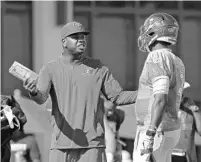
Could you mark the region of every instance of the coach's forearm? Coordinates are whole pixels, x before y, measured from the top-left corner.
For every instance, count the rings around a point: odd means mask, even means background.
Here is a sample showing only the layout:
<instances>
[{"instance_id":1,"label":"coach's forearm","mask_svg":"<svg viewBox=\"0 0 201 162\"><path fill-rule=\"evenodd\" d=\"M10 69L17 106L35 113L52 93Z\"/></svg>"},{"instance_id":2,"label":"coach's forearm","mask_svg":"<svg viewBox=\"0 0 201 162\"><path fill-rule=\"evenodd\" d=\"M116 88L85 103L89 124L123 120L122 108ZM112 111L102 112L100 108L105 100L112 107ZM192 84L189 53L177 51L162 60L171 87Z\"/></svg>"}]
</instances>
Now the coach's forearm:
<instances>
[{"instance_id":1,"label":"coach's forearm","mask_svg":"<svg viewBox=\"0 0 201 162\"><path fill-rule=\"evenodd\" d=\"M34 94L29 93L31 99L33 99L37 104L41 105L46 102L47 98L48 98L47 95L46 95L42 93L38 90L36 94L32 95Z\"/></svg>"},{"instance_id":2,"label":"coach's forearm","mask_svg":"<svg viewBox=\"0 0 201 162\"><path fill-rule=\"evenodd\" d=\"M167 100L165 96L159 96L158 98L158 94L157 96L155 96L154 102L152 106L152 114L151 123L150 123L151 125L156 127L157 129L160 124L162 120L163 115L165 111Z\"/></svg>"},{"instance_id":3,"label":"coach's forearm","mask_svg":"<svg viewBox=\"0 0 201 162\"><path fill-rule=\"evenodd\" d=\"M132 104L136 102L137 95L137 91L124 91L120 92L120 93L117 98L115 102L116 105L123 105Z\"/></svg>"}]
</instances>

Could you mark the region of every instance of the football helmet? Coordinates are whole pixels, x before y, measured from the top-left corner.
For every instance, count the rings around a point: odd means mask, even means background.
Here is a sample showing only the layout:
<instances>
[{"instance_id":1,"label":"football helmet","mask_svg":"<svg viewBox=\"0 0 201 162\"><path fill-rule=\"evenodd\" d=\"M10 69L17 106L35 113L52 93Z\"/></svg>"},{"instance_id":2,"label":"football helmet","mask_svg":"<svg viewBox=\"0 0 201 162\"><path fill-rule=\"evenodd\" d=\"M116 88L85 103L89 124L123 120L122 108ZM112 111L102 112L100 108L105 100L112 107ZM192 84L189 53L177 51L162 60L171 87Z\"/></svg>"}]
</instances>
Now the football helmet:
<instances>
[{"instance_id":1,"label":"football helmet","mask_svg":"<svg viewBox=\"0 0 201 162\"><path fill-rule=\"evenodd\" d=\"M153 14L146 19L143 25L143 26L140 27L140 34L138 40L138 46L141 51L146 52L150 52L150 48L149 50L150 45L154 43L156 40L170 43L172 45L176 44L179 27L177 20L172 16L166 13L157 13Z\"/></svg>"}]
</instances>

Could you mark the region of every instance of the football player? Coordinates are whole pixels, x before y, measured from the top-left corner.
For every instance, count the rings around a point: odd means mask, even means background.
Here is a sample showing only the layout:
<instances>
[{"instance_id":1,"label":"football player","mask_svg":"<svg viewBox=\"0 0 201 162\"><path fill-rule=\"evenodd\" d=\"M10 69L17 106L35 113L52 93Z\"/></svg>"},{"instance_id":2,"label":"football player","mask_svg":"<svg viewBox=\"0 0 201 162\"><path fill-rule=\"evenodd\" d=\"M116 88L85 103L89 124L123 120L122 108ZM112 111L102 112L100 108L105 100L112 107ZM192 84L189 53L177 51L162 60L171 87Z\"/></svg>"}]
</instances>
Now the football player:
<instances>
[{"instance_id":1,"label":"football player","mask_svg":"<svg viewBox=\"0 0 201 162\"><path fill-rule=\"evenodd\" d=\"M185 78L185 68L181 59L172 52L171 47L177 43L177 37L179 29L179 25L174 17L166 13L155 13L148 17L140 29L140 34L138 40L138 46L141 51L148 53L139 81L138 94L135 107L137 122L137 129L134 146L133 157L133 161L147 162L151 161L162 162L171 162L171 152L178 142L180 135L180 123L177 115L181 100Z\"/></svg>"}]
</instances>

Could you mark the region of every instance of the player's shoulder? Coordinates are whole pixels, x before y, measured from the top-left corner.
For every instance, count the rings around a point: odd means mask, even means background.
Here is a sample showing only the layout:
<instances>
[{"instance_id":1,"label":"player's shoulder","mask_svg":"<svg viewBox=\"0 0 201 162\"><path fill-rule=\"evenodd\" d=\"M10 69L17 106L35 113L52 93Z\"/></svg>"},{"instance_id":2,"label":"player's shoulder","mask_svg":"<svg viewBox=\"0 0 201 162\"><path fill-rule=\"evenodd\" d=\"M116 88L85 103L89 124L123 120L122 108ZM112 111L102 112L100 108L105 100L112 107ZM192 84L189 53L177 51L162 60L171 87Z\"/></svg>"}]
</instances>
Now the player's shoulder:
<instances>
[{"instance_id":1,"label":"player's shoulder","mask_svg":"<svg viewBox=\"0 0 201 162\"><path fill-rule=\"evenodd\" d=\"M168 61L169 63L169 61L174 59L176 57L175 54L174 55L170 49L158 49L160 50L155 50L149 53L146 61L147 62L159 63Z\"/></svg>"}]
</instances>

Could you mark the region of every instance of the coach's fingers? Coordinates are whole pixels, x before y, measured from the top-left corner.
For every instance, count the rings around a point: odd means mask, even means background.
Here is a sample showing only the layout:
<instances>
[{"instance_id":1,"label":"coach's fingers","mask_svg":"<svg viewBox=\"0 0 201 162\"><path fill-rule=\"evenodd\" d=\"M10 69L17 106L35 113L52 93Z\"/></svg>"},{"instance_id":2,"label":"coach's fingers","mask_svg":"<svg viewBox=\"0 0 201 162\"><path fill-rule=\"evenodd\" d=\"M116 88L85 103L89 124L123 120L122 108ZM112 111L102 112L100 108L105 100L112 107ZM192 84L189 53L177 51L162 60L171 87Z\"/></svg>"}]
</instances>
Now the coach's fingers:
<instances>
[{"instance_id":1,"label":"coach's fingers","mask_svg":"<svg viewBox=\"0 0 201 162\"><path fill-rule=\"evenodd\" d=\"M31 90L36 88L36 81L34 81L36 80L32 81L30 85L29 86L30 91Z\"/></svg>"},{"instance_id":2,"label":"coach's fingers","mask_svg":"<svg viewBox=\"0 0 201 162\"><path fill-rule=\"evenodd\" d=\"M36 93L37 89L35 85L34 84L32 88L31 86L28 90L32 93Z\"/></svg>"},{"instance_id":3,"label":"coach's fingers","mask_svg":"<svg viewBox=\"0 0 201 162\"><path fill-rule=\"evenodd\" d=\"M26 89L28 82L29 82L29 78L27 78L27 79L23 81L23 87Z\"/></svg>"},{"instance_id":4,"label":"coach's fingers","mask_svg":"<svg viewBox=\"0 0 201 162\"><path fill-rule=\"evenodd\" d=\"M36 85L36 80L34 80L30 78L28 78L24 83L24 88L28 90L29 90L33 89Z\"/></svg>"},{"instance_id":5,"label":"coach's fingers","mask_svg":"<svg viewBox=\"0 0 201 162\"><path fill-rule=\"evenodd\" d=\"M28 83L29 83L31 78L27 78L27 79L23 81L23 86L26 87Z\"/></svg>"}]
</instances>

